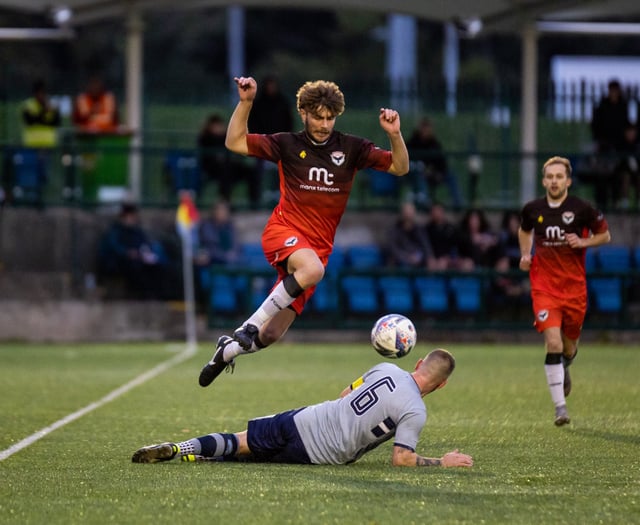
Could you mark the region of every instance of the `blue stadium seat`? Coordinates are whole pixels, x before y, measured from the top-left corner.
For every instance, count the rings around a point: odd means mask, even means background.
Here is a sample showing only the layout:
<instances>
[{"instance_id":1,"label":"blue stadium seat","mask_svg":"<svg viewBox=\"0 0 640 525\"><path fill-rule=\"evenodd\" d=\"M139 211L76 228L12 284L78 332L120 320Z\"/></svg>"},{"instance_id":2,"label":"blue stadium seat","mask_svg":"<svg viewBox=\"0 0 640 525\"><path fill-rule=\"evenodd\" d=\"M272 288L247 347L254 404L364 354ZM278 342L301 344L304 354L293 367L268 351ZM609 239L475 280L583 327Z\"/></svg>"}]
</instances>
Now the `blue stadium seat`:
<instances>
[{"instance_id":1,"label":"blue stadium seat","mask_svg":"<svg viewBox=\"0 0 640 525\"><path fill-rule=\"evenodd\" d=\"M249 293L251 310L257 309L264 301L270 292L275 281L275 276L271 278L260 276L252 276L248 283L249 289L247 293Z\"/></svg>"},{"instance_id":2,"label":"blue stadium seat","mask_svg":"<svg viewBox=\"0 0 640 525\"><path fill-rule=\"evenodd\" d=\"M470 276L458 276L450 278L450 286L453 296L456 308L458 312L467 313L474 313L480 311L482 305L481 288L481 281L479 278Z\"/></svg>"},{"instance_id":3,"label":"blue stadium seat","mask_svg":"<svg viewBox=\"0 0 640 525\"><path fill-rule=\"evenodd\" d=\"M622 297L622 279L615 277L601 277L599 278L592 278L588 281L588 285L591 292L596 310L605 313L617 313L621 311L623 302Z\"/></svg>"},{"instance_id":4,"label":"blue stadium seat","mask_svg":"<svg viewBox=\"0 0 640 525\"><path fill-rule=\"evenodd\" d=\"M348 250L348 262L350 267L357 269L365 269L378 268L383 265L383 257L381 249L378 245L370 244L365 245L357 245L351 246Z\"/></svg>"},{"instance_id":5,"label":"blue stadium seat","mask_svg":"<svg viewBox=\"0 0 640 525\"><path fill-rule=\"evenodd\" d=\"M21 148L8 151L11 176L11 182L13 198L15 201L28 202L40 202L42 198L42 194L46 180L46 174L44 164L39 152L35 149L25 148Z\"/></svg>"},{"instance_id":6,"label":"blue stadium seat","mask_svg":"<svg viewBox=\"0 0 640 525\"><path fill-rule=\"evenodd\" d=\"M240 246L240 258L239 265L247 267L254 270L267 270L272 268L267 261L260 243L247 243Z\"/></svg>"},{"instance_id":7,"label":"blue stadium seat","mask_svg":"<svg viewBox=\"0 0 640 525\"><path fill-rule=\"evenodd\" d=\"M210 274L210 306L213 312L233 312L238 310L240 305L238 301L236 277L225 274Z\"/></svg>"},{"instance_id":8,"label":"blue stadium seat","mask_svg":"<svg viewBox=\"0 0 640 525\"><path fill-rule=\"evenodd\" d=\"M399 193L400 185L399 177L389 173L367 168L365 171L368 181L369 190L372 196L383 197L390 199L397 199Z\"/></svg>"},{"instance_id":9,"label":"blue stadium seat","mask_svg":"<svg viewBox=\"0 0 640 525\"><path fill-rule=\"evenodd\" d=\"M603 245L598 248L597 253L599 268L604 271L623 272L629 271L632 266L632 255L631 250L628 246L614 245Z\"/></svg>"},{"instance_id":10,"label":"blue stadium seat","mask_svg":"<svg viewBox=\"0 0 640 525\"><path fill-rule=\"evenodd\" d=\"M208 293L211 289L211 285L212 279L211 272L210 268L204 267L195 267L194 270L194 276L201 290Z\"/></svg>"},{"instance_id":11,"label":"blue stadium seat","mask_svg":"<svg viewBox=\"0 0 640 525\"><path fill-rule=\"evenodd\" d=\"M634 268L637 270L640 270L640 246L637 246L632 249L633 253Z\"/></svg>"},{"instance_id":12,"label":"blue stadium seat","mask_svg":"<svg viewBox=\"0 0 640 525\"><path fill-rule=\"evenodd\" d=\"M417 295L418 308L422 311L432 313L443 313L448 311L449 307L449 299L447 279L445 276L435 275L431 276L415 277L415 287Z\"/></svg>"},{"instance_id":13,"label":"blue stadium seat","mask_svg":"<svg viewBox=\"0 0 640 525\"><path fill-rule=\"evenodd\" d=\"M268 263L265 257L260 243L245 243L240 246L240 255L238 267L257 272L268 272L266 276L261 274L248 276L241 276L237 278L237 283L242 283L242 290L239 295L249 301L248 306L251 310L259 307L267 296L271 289L275 280L276 276L272 266Z\"/></svg>"},{"instance_id":14,"label":"blue stadium seat","mask_svg":"<svg viewBox=\"0 0 640 525\"><path fill-rule=\"evenodd\" d=\"M598 270L598 255L597 248L587 248L585 255L585 265L586 273L589 274L593 272Z\"/></svg>"},{"instance_id":15,"label":"blue stadium seat","mask_svg":"<svg viewBox=\"0 0 640 525\"><path fill-rule=\"evenodd\" d=\"M338 301L337 280L331 275L325 275L324 279L318 283L318 284L310 302L310 305L312 309L318 312L334 312L338 307L339 299Z\"/></svg>"},{"instance_id":16,"label":"blue stadium seat","mask_svg":"<svg viewBox=\"0 0 640 525\"><path fill-rule=\"evenodd\" d=\"M326 267L326 271L325 275L329 275L336 276L341 269L346 265L346 250L340 246L334 245L332 252L330 256Z\"/></svg>"},{"instance_id":17,"label":"blue stadium seat","mask_svg":"<svg viewBox=\"0 0 640 525\"><path fill-rule=\"evenodd\" d=\"M200 192L202 185L202 176L197 157L193 152L189 151L174 150L167 153L164 164L166 174L167 174L172 191L176 193L182 190L190 190L197 194Z\"/></svg>"},{"instance_id":18,"label":"blue stadium seat","mask_svg":"<svg viewBox=\"0 0 640 525\"><path fill-rule=\"evenodd\" d=\"M377 312L379 308L375 278L370 276L358 276L350 275L344 277L341 282L342 291L345 298L347 311L354 313L370 313Z\"/></svg>"},{"instance_id":19,"label":"blue stadium seat","mask_svg":"<svg viewBox=\"0 0 640 525\"><path fill-rule=\"evenodd\" d=\"M378 281L382 304L385 311L401 313L409 316L413 310L413 291L411 279L409 277L399 276L383 276L379 277Z\"/></svg>"},{"instance_id":20,"label":"blue stadium seat","mask_svg":"<svg viewBox=\"0 0 640 525\"><path fill-rule=\"evenodd\" d=\"M335 244L325 269L325 276L318 284L310 302L311 308L318 312L332 312L337 310L339 304L338 281L338 275L341 269L345 267L346 263L346 250L342 247Z\"/></svg>"}]
</instances>

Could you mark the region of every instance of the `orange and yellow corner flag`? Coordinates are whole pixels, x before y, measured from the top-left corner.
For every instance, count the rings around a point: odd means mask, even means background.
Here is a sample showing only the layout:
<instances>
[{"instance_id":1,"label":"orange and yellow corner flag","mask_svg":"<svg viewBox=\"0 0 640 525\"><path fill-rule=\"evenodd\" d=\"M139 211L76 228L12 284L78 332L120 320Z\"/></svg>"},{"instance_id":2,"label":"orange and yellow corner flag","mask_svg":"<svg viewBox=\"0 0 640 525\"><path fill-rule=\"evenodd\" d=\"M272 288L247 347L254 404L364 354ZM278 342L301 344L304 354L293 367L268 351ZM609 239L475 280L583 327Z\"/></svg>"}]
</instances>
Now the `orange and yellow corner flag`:
<instances>
[{"instance_id":1,"label":"orange and yellow corner flag","mask_svg":"<svg viewBox=\"0 0 640 525\"><path fill-rule=\"evenodd\" d=\"M180 195L180 203L177 210L176 219L176 223L179 231L187 233L196 226L199 220L199 216L198 211L189 192L182 192Z\"/></svg>"}]
</instances>

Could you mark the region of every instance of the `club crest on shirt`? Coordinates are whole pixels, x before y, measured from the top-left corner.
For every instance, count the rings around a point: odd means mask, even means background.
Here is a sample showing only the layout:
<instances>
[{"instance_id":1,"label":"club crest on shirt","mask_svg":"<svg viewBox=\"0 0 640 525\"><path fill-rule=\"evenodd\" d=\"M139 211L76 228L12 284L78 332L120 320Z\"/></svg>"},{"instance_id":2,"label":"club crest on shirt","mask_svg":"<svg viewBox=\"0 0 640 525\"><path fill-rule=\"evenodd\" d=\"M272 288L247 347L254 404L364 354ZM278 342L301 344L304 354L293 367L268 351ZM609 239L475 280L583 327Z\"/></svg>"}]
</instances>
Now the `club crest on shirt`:
<instances>
[{"instance_id":1,"label":"club crest on shirt","mask_svg":"<svg viewBox=\"0 0 640 525\"><path fill-rule=\"evenodd\" d=\"M538 312L537 315L538 320L542 322L546 321L549 315L549 314L548 310L542 310Z\"/></svg>"},{"instance_id":2,"label":"club crest on shirt","mask_svg":"<svg viewBox=\"0 0 640 525\"><path fill-rule=\"evenodd\" d=\"M567 211L562 213L562 220L564 224L568 225L572 223L574 221L575 215L572 211Z\"/></svg>"},{"instance_id":3,"label":"club crest on shirt","mask_svg":"<svg viewBox=\"0 0 640 525\"><path fill-rule=\"evenodd\" d=\"M344 152L339 151L335 151L330 154L330 155L332 162L337 166L341 166L344 162L346 157Z\"/></svg>"},{"instance_id":4,"label":"club crest on shirt","mask_svg":"<svg viewBox=\"0 0 640 525\"><path fill-rule=\"evenodd\" d=\"M298 242L298 237L297 239L296 235L285 240L284 244L286 247L290 247L295 246Z\"/></svg>"}]
</instances>

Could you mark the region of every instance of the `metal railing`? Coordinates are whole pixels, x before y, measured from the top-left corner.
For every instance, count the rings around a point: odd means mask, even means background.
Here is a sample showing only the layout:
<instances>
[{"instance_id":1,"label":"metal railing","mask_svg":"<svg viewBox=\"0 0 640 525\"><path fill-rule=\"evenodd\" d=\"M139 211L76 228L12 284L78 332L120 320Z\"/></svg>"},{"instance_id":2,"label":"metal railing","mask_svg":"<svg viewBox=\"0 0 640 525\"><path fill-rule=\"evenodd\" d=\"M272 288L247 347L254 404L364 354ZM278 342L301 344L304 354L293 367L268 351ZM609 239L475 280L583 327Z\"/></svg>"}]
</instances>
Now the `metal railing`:
<instances>
[{"instance_id":1,"label":"metal railing","mask_svg":"<svg viewBox=\"0 0 640 525\"><path fill-rule=\"evenodd\" d=\"M196 148L174 147L152 147L130 148L125 137L114 137L106 141L72 142L51 150L33 150L13 145L3 146L2 187L5 202L18 205L94 207L117 202L130 195L132 188L130 169L133 156L138 160L138 182L141 206L176 206L178 188L185 187L195 190L199 202L206 206L218 198L218 184L202 170L199 161L200 152ZM445 151L449 167L448 178L436 187L435 195L424 195L428 185L425 174L414 167L408 176L399 178L387 174L365 170L357 175L349 203L349 209L360 210L396 209L401 200L414 199L418 205L428 206L430 201L437 200L453 208L480 206L486 209L503 210L521 207L520 180L522 154L514 151ZM606 188L613 189L619 186L617 167L627 159L620 157L600 158L590 154L567 152L574 165L574 182L572 192L595 202L607 212L618 205L615 194L607 196ZM271 208L278 198L277 174L273 166L260 179L260 203L249 202L247 182L240 179L233 185L232 202L236 209ZM627 178L626 210L637 210L640 206L638 192L638 172L630 172ZM256 160L233 156L249 170L253 169ZM535 156L538 164L555 153L539 152ZM458 198L454 193L449 181L455 184ZM238 175L231 168L231 177Z\"/></svg>"}]
</instances>

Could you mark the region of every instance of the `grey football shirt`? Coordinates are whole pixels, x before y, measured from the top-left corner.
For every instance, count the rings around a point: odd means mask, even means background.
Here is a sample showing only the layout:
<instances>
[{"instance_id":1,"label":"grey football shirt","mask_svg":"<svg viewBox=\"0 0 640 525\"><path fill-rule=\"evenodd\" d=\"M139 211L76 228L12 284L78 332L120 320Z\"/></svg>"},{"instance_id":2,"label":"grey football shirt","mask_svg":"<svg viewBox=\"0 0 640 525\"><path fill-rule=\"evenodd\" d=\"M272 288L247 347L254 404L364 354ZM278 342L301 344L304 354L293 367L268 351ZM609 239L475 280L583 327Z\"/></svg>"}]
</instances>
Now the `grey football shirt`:
<instances>
[{"instance_id":1,"label":"grey football shirt","mask_svg":"<svg viewBox=\"0 0 640 525\"><path fill-rule=\"evenodd\" d=\"M365 373L359 386L343 398L325 402L305 408L294 416L295 423L311 461L316 464L341 464L355 461L366 452L395 436L394 444L415 451L421 430L426 422L427 414L419 389L411 374L390 363L381 363ZM354 385L360 383L359 379Z\"/></svg>"}]
</instances>

